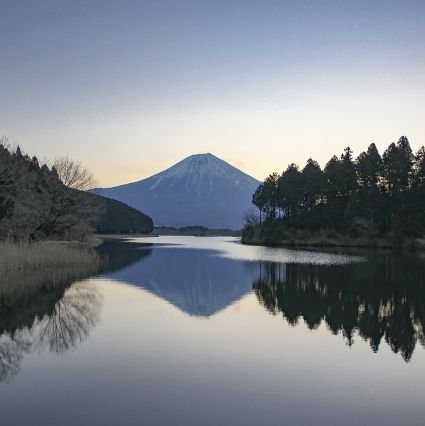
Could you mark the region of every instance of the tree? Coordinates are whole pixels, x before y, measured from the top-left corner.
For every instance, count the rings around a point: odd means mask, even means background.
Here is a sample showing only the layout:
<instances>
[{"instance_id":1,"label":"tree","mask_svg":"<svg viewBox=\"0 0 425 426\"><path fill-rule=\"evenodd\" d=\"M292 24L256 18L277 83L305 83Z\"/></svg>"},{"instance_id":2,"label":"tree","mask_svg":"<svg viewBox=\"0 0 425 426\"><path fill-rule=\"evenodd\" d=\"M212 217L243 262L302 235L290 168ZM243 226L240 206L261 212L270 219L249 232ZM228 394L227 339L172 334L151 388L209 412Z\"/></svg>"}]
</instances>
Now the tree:
<instances>
[{"instance_id":1,"label":"tree","mask_svg":"<svg viewBox=\"0 0 425 426\"><path fill-rule=\"evenodd\" d=\"M369 190L377 188L382 168L382 159L377 149L376 145L373 142L368 148L367 152L362 152L358 157L356 161L356 165L359 183L362 188Z\"/></svg>"},{"instance_id":2,"label":"tree","mask_svg":"<svg viewBox=\"0 0 425 426\"><path fill-rule=\"evenodd\" d=\"M326 163L324 170L324 180L323 184L324 186L323 190L327 200L337 197L340 193L340 185L339 181L340 173L339 174L340 168L340 161L335 155Z\"/></svg>"},{"instance_id":3,"label":"tree","mask_svg":"<svg viewBox=\"0 0 425 426\"><path fill-rule=\"evenodd\" d=\"M419 187L425 189L425 148L423 145L417 152L415 155L415 159L413 171L413 186L417 188Z\"/></svg>"},{"instance_id":4,"label":"tree","mask_svg":"<svg viewBox=\"0 0 425 426\"><path fill-rule=\"evenodd\" d=\"M344 152L341 156L339 171L339 176L338 178L340 186L340 194L345 197L349 197L357 188L357 178L355 165L353 159L353 153L350 147L347 147Z\"/></svg>"},{"instance_id":5,"label":"tree","mask_svg":"<svg viewBox=\"0 0 425 426\"><path fill-rule=\"evenodd\" d=\"M284 211L288 217L294 216L299 210L301 206L303 197L302 192L303 184L302 179L302 175L297 164L291 163L282 174L278 182L278 187L279 199L278 206Z\"/></svg>"},{"instance_id":6,"label":"tree","mask_svg":"<svg viewBox=\"0 0 425 426\"><path fill-rule=\"evenodd\" d=\"M82 191L86 191L95 188L97 185L97 181L89 170L82 165L80 161L75 161L66 156L67 157L60 157L55 159L54 164L54 168L57 173L60 180L64 185L70 188Z\"/></svg>"},{"instance_id":7,"label":"tree","mask_svg":"<svg viewBox=\"0 0 425 426\"><path fill-rule=\"evenodd\" d=\"M407 137L406 136L402 136L397 143L398 153L397 172L397 178L399 190L404 191L408 189L410 185L413 172L414 156Z\"/></svg>"},{"instance_id":8,"label":"tree","mask_svg":"<svg viewBox=\"0 0 425 426\"><path fill-rule=\"evenodd\" d=\"M277 210L279 205L278 194L278 186L279 176L275 171L265 179L264 184L264 188L263 188L266 200L267 200L266 207L266 214L268 219L275 219L277 215Z\"/></svg>"},{"instance_id":9,"label":"tree","mask_svg":"<svg viewBox=\"0 0 425 426\"><path fill-rule=\"evenodd\" d=\"M383 156L383 188L391 195L407 190L409 187L413 173L414 157L408 139L403 135L396 144L392 143L384 153Z\"/></svg>"},{"instance_id":10,"label":"tree","mask_svg":"<svg viewBox=\"0 0 425 426\"><path fill-rule=\"evenodd\" d=\"M407 138L403 135L397 142L390 144L381 157L375 144L372 144L353 161L353 153L350 147L346 148L340 157L333 156L322 171L318 163L310 158L301 173L296 164L292 164L279 176L275 173L271 175L260 185L253 198L254 204L273 222L279 216L275 213L283 212L283 219L279 222L264 225L270 232L269 238L278 240L278 234L285 231L285 226L303 229L317 230L321 228L350 234L354 236L366 232L369 236L388 233L395 240L401 243L405 237L422 237L425 232L425 150L423 146L414 156Z\"/></svg>"},{"instance_id":11,"label":"tree","mask_svg":"<svg viewBox=\"0 0 425 426\"><path fill-rule=\"evenodd\" d=\"M318 163L310 158L302 171L303 191L303 205L307 210L311 211L317 204L321 200L322 196L323 184L323 172L320 167Z\"/></svg>"},{"instance_id":12,"label":"tree","mask_svg":"<svg viewBox=\"0 0 425 426\"><path fill-rule=\"evenodd\" d=\"M264 185L262 182L258 187L256 191L254 193L252 199L252 203L258 208L260 217L260 224L262 221L262 213L264 212L267 201L265 196Z\"/></svg>"},{"instance_id":13,"label":"tree","mask_svg":"<svg viewBox=\"0 0 425 426\"><path fill-rule=\"evenodd\" d=\"M47 166L40 167L37 159L24 155L20 149L11 153L8 148L0 144L0 235L18 240L39 239L49 237L70 239L83 238L92 225L98 212L90 199L84 197L85 193L65 186L59 179L55 166L50 171Z\"/></svg>"}]
</instances>

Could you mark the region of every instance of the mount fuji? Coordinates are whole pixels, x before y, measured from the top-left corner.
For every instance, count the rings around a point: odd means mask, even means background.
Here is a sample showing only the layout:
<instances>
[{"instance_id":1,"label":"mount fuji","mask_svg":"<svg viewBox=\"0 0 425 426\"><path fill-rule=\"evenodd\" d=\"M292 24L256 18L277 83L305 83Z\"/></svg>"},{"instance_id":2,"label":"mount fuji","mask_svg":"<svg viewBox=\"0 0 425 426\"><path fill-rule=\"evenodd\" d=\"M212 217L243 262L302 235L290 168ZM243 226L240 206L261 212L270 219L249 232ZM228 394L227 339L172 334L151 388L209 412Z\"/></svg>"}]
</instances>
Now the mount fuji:
<instances>
[{"instance_id":1,"label":"mount fuji","mask_svg":"<svg viewBox=\"0 0 425 426\"><path fill-rule=\"evenodd\" d=\"M168 226L181 227L189 225L197 225L215 228L240 229L243 223L245 213L252 208L251 199L260 182L226 162L211 154L203 154L191 155L169 168L148 178L136 182L109 188L105 188L94 190L97 194L120 201L141 211L152 217L156 226Z\"/></svg>"}]
</instances>

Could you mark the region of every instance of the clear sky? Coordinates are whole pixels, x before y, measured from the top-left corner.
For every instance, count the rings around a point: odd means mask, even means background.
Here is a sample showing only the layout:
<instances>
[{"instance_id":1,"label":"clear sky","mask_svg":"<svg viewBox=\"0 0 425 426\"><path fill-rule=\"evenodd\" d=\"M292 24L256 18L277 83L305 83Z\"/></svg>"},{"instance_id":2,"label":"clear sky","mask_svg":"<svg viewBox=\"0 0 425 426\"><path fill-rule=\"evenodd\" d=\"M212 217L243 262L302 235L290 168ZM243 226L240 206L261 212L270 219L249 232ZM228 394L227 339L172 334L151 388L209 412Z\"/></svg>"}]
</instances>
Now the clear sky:
<instances>
[{"instance_id":1,"label":"clear sky","mask_svg":"<svg viewBox=\"0 0 425 426\"><path fill-rule=\"evenodd\" d=\"M66 154L83 161L105 186L138 180L161 170L190 154L210 152L232 163L253 176L262 179L272 171L281 172L291 161L303 165L310 156L323 164L350 144L356 155L374 141L381 150L404 134L408 136L414 149L425 143L425 1L333 1L167 0L115 0L0 0L0 133L21 145L25 151L42 159Z\"/></svg>"}]
</instances>

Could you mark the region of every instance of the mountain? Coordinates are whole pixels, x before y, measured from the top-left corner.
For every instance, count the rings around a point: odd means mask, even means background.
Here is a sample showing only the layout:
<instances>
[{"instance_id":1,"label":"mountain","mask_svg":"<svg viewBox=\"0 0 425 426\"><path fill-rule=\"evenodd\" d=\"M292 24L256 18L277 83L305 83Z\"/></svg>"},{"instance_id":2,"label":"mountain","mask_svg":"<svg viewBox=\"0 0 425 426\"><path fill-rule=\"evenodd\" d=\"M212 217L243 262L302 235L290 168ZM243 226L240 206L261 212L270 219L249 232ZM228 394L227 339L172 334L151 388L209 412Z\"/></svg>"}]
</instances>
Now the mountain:
<instances>
[{"instance_id":1,"label":"mountain","mask_svg":"<svg viewBox=\"0 0 425 426\"><path fill-rule=\"evenodd\" d=\"M209 153L189 156L166 170L140 181L111 188L97 189L96 193L122 202L137 209L142 211L152 217L156 226L167 226L182 227L188 225L198 225L214 228L240 229L243 223L245 213L252 208L251 201L252 195L259 185L259 181L244 173L228 163Z\"/></svg>"},{"instance_id":2,"label":"mountain","mask_svg":"<svg viewBox=\"0 0 425 426\"><path fill-rule=\"evenodd\" d=\"M259 264L254 262L248 264L217 256L213 251L177 247L164 249L159 246L154 247L125 243L118 250L114 241L101 246L99 250L102 254L106 254L115 267L105 272L104 276L117 281L141 288L153 294L170 303L189 315L203 317L210 317L236 302L252 291L252 284L260 278L259 271ZM119 252L120 259L114 260ZM131 255L133 261L127 262Z\"/></svg>"}]
</instances>

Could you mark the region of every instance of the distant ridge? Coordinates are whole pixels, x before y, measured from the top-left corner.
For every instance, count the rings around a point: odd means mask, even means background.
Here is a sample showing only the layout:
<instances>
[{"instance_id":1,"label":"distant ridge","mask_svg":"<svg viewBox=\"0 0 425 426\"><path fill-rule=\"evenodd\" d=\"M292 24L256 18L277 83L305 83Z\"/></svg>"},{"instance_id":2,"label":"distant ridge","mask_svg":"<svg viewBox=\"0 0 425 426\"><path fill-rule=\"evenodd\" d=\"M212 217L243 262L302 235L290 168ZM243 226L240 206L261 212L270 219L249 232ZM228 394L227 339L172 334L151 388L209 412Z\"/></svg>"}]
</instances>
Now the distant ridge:
<instances>
[{"instance_id":1,"label":"distant ridge","mask_svg":"<svg viewBox=\"0 0 425 426\"><path fill-rule=\"evenodd\" d=\"M190 225L197 225L215 228L240 229L243 223L244 215L251 207L251 197L259 184L257 180L210 153L191 155L167 169L148 178L136 182L109 188L98 189L94 192L107 197L118 200L148 214L153 219L155 226L171 226L180 227Z\"/></svg>"}]
</instances>

